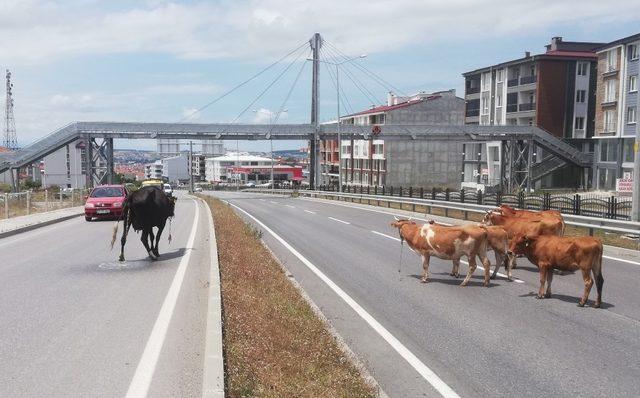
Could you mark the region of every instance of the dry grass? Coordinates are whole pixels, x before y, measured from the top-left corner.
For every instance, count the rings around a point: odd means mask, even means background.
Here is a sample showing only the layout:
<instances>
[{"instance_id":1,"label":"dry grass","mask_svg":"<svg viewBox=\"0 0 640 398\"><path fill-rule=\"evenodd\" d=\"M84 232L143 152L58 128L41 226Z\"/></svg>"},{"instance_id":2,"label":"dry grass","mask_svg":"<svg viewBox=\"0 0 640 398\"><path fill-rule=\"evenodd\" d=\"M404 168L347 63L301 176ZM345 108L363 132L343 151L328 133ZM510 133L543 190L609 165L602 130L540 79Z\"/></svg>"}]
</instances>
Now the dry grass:
<instances>
[{"instance_id":1,"label":"dry grass","mask_svg":"<svg viewBox=\"0 0 640 398\"><path fill-rule=\"evenodd\" d=\"M375 388L368 384L338 345L323 323L287 278L279 264L259 240L260 233L244 222L230 207L215 199L206 198L213 212L217 239L221 273L223 308L224 343L227 395L233 397L375 397Z\"/></svg>"}]
</instances>

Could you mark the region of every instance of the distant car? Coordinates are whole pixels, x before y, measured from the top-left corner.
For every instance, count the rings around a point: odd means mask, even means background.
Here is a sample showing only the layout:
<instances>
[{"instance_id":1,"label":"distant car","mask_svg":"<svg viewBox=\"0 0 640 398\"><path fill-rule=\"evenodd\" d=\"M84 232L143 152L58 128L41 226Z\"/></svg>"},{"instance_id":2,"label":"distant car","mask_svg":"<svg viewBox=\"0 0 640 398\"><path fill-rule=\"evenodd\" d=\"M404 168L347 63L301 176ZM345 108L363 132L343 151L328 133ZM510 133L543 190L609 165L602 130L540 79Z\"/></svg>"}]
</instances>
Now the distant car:
<instances>
[{"instance_id":1,"label":"distant car","mask_svg":"<svg viewBox=\"0 0 640 398\"><path fill-rule=\"evenodd\" d=\"M160 188L160 189L164 189L164 184L162 180L158 179L149 179L142 181L141 185L142 187L147 186L156 186Z\"/></svg>"},{"instance_id":2,"label":"distant car","mask_svg":"<svg viewBox=\"0 0 640 398\"><path fill-rule=\"evenodd\" d=\"M173 189L170 184L166 183L164 184L163 185L163 190L165 194L169 197L171 197L173 193Z\"/></svg>"},{"instance_id":3,"label":"distant car","mask_svg":"<svg viewBox=\"0 0 640 398\"><path fill-rule=\"evenodd\" d=\"M85 220L90 221L94 218L120 218L122 214L122 208L128 194L127 191L123 185L104 185L93 188L87 198L85 205Z\"/></svg>"},{"instance_id":4,"label":"distant car","mask_svg":"<svg viewBox=\"0 0 640 398\"><path fill-rule=\"evenodd\" d=\"M194 192L201 192L203 191L202 187L198 186L197 186L195 187L194 188Z\"/></svg>"},{"instance_id":5,"label":"distant car","mask_svg":"<svg viewBox=\"0 0 640 398\"><path fill-rule=\"evenodd\" d=\"M249 181L243 185L246 187L250 187L251 188L256 186L255 182L251 181Z\"/></svg>"}]
</instances>

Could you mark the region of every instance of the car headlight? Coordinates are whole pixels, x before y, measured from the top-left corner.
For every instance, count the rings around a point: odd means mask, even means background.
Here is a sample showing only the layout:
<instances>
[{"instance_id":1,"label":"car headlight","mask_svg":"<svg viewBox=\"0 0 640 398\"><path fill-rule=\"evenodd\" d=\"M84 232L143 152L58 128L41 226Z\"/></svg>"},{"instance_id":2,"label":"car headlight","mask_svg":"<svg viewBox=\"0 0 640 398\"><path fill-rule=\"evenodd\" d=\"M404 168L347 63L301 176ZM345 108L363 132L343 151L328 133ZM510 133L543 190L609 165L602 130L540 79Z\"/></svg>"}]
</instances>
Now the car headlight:
<instances>
[{"instance_id":1,"label":"car headlight","mask_svg":"<svg viewBox=\"0 0 640 398\"><path fill-rule=\"evenodd\" d=\"M113 205L113 207L121 207L122 205L122 203L120 202L114 202Z\"/></svg>"},{"instance_id":2,"label":"car headlight","mask_svg":"<svg viewBox=\"0 0 640 398\"><path fill-rule=\"evenodd\" d=\"M87 208L93 208L96 206L92 203L86 203L85 206Z\"/></svg>"}]
</instances>

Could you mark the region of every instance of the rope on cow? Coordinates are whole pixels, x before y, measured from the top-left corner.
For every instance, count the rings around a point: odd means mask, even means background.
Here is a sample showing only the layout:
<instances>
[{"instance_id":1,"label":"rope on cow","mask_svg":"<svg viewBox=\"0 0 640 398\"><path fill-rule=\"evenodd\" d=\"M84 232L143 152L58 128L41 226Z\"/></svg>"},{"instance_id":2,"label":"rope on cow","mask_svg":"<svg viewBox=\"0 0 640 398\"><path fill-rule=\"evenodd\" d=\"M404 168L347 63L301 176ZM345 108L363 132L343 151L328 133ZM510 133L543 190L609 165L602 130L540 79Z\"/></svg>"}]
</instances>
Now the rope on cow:
<instances>
[{"instance_id":1,"label":"rope on cow","mask_svg":"<svg viewBox=\"0 0 640 398\"><path fill-rule=\"evenodd\" d=\"M400 249L400 256L398 270L398 275L399 279L397 280L401 281L402 279L401 267L402 267L403 248L404 239L403 238L401 233L400 235L401 246Z\"/></svg>"},{"instance_id":2,"label":"rope on cow","mask_svg":"<svg viewBox=\"0 0 640 398\"><path fill-rule=\"evenodd\" d=\"M170 224L169 228L168 243L170 245L172 240L172 236L171 232L172 222L173 217L170 217L169 220L169 224Z\"/></svg>"}]
</instances>

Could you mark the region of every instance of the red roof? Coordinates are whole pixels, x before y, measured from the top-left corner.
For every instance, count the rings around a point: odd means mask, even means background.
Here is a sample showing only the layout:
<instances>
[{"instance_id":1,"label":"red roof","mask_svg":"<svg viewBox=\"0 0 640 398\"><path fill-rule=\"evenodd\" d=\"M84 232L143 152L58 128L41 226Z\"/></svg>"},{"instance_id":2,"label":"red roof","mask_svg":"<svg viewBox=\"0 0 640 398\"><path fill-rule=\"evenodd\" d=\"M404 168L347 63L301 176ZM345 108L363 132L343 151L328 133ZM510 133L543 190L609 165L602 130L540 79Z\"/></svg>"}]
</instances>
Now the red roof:
<instances>
[{"instance_id":1,"label":"red roof","mask_svg":"<svg viewBox=\"0 0 640 398\"><path fill-rule=\"evenodd\" d=\"M553 51L548 51L542 55L552 56L563 57L592 58L594 59L598 57L595 53L591 52L570 51L556 50L551 50Z\"/></svg>"},{"instance_id":2,"label":"red roof","mask_svg":"<svg viewBox=\"0 0 640 398\"><path fill-rule=\"evenodd\" d=\"M405 102L394 105L385 105L376 107L366 110L352 114L346 116L355 116L367 114L385 112L393 110L410 106L421 102L427 100L431 100L436 99L442 97L439 95L434 95L422 99L418 99Z\"/></svg>"}]
</instances>

